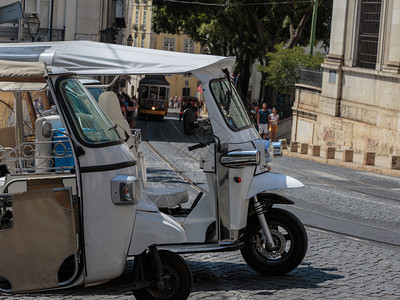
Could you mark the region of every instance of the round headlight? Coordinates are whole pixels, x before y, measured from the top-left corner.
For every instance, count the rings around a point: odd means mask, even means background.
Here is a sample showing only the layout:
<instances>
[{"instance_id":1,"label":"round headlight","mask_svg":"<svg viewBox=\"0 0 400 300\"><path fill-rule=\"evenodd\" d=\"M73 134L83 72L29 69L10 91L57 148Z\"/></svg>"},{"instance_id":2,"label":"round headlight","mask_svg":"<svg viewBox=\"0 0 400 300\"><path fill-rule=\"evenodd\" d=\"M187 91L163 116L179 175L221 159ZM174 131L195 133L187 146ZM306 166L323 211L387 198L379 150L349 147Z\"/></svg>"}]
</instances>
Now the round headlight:
<instances>
[{"instance_id":1,"label":"round headlight","mask_svg":"<svg viewBox=\"0 0 400 300\"><path fill-rule=\"evenodd\" d=\"M125 201L133 201L133 190L131 184L124 184L124 185L121 190L121 195L124 199L125 197Z\"/></svg>"}]
</instances>

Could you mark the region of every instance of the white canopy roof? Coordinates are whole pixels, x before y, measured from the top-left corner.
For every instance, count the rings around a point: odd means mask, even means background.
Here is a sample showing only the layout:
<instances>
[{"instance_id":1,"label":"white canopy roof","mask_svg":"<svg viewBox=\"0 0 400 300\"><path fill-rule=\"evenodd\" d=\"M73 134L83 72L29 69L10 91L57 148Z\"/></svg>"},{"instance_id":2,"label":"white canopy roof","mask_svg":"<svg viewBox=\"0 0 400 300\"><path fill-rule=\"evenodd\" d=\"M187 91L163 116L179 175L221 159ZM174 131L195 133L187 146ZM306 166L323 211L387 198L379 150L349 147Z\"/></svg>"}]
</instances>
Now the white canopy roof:
<instances>
[{"instance_id":1,"label":"white canopy roof","mask_svg":"<svg viewBox=\"0 0 400 300\"><path fill-rule=\"evenodd\" d=\"M43 61L50 66L60 67L80 75L115 75L180 74L191 73L204 82L223 74L222 69L226 68L231 69L235 61L234 57L226 57L185 53L133 47L120 45L86 41L68 41L66 42L30 43L6 44L0 45L0 58L14 60L12 59L23 60L29 58L30 60Z\"/></svg>"}]
</instances>

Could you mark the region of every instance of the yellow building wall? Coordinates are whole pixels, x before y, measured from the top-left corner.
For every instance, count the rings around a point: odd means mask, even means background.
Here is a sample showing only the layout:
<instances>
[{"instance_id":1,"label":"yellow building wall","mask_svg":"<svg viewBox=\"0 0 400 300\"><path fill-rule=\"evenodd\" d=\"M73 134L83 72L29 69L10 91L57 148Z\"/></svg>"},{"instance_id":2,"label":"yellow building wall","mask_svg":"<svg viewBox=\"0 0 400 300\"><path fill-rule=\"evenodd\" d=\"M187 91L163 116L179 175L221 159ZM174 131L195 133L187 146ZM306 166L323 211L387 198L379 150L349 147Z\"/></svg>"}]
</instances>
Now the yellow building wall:
<instances>
[{"instance_id":1,"label":"yellow building wall","mask_svg":"<svg viewBox=\"0 0 400 300\"><path fill-rule=\"evenodd\" d=\"M171 97L178 97L182 96L183 92L183 88L190 88L190 92L189 96L196 96L198 92L197 87L197 83L198 79L192 75L171 75L166 77L167 81L171 84ZM191 39L187 35L157 34L155 44L155 49L164 50L164 38L175 38L175 47L174 51L180 52L184 52L184 43L185 39ZM193 53L197 54L201 54L201 47L199 43L194 43Z\"/></svg>"}]
</instances>

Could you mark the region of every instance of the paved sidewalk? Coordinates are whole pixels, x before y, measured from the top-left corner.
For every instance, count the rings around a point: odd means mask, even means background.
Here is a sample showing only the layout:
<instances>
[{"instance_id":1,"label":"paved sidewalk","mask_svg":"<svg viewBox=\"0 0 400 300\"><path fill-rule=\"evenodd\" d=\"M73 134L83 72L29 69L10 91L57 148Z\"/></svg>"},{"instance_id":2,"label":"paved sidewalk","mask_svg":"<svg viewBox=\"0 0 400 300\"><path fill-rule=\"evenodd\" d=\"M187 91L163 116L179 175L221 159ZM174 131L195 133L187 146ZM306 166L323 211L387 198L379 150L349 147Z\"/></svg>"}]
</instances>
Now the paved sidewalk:
<instances>
[{"instance_id":1,"label":"paved sidewalk","mask_svg":"<svg viewBox=\"0 0 400 300\"><path fill-rule=\"evenodd\" d=\"M298 152L292 152L288 149L283 151L283 155L299 158L305 159L322 163L349 168L357 170L365 171L380 174L392 176L400 177L400 170L395 170L390 168L390 157L386 156L375 156L375 166L367 165L363 165L364 153L354 153L353 158L353 162L343 162L342 159L343 155L343 151L335 151L335 159L325 159L325 151L321 146L321 151L320 156L311 156L311 149L309 149L308 154L302 154Z\"/></svg>"},{"instance_id":2,"label":"paved sidewalk","mask_svg":"<svg viewBox=\"0 0 400 300\"><path fill-rule=\"evenodd\" d=\"M311 145L309 145L308 154L300 154L300 148L298 152L290 152L290 150L284 150L284 155L299 158L310 160L322 163L344 167L359 170L365 171L392 176L400 177L400 170L391 169L391 157L389 156L375 155L375 166L363 165L364 153L358 153L354 152L353 157L353 162L342 162L343 154L343 150L335 151L335 159L325 159L325 150L322 146L320 156L311 156ZM286 139L288 143L288 149L290 145L291 136L292 118L288 118L281 121L278 128L277 139Z\"/></svg>"}]
</instances>

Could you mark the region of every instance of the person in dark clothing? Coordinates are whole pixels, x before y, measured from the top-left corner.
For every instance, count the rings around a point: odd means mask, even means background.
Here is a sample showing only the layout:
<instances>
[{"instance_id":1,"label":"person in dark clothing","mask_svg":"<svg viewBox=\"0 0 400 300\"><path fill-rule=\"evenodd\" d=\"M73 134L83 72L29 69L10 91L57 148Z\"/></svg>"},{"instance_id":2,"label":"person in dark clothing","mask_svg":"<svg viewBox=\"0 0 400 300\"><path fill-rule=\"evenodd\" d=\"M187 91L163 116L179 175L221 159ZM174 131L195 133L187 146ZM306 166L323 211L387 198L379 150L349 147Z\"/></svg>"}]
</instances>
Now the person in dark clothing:
<instances>
[{"instance_id":1,"label":"person in dark clothing","mask_svg":"<svg viewBox=\"0 0 400 300\"><path fill-rule=\"evenodd\" d=\"M257 118L257 125L259 129L259 133L260 135L263 139L267 139L268 131L268 118L269 114L266 103L263 103L262 105L262 109L260 109Z\"/></svg>"},{"instance_id":2,"label":"person in dark clothing","mask_svg":"<svg viewBox=\"0 0 400 300\"><path fill-rule=\"evenodd\" d=\"M132 128L136 125L135 124L134 113L136 108L138 107L137 102L133 99L131 99L127 94L126 97L126 103L127 107L126 108L127 112L126 119L131 129Z\"/></svg>"},{"instance_id":3,"label":"person in dark clothing","mask_svg":"<svg viewBox=\"0 0 400 300\"><path fill-rule=\"evenodd\" d=\"M181 121L183 114L183 113L185 110L185 109L193 107L189 100L184 100L182 104L181 111L180 109L179 121Z\"/></svg>"}]
</instances>

